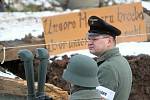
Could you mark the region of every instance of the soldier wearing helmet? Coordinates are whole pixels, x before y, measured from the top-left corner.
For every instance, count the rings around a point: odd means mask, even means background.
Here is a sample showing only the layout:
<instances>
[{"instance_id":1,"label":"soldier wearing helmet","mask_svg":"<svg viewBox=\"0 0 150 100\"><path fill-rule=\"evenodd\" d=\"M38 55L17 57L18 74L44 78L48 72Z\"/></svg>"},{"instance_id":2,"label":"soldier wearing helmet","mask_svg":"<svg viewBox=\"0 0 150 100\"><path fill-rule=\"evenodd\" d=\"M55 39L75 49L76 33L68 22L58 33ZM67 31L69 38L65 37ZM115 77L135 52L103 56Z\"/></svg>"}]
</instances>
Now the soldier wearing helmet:
<instances>
[{"instance_id":1,"label":"soldier wearing helmet","mask_svg":"<svg viewBox=\"0 0 150 100\"><path fill-rule=\"evenodd\" d=\"M70 100L100 100L101 96L100 98L100 92L97 90L96 89L97 86L99 86L99 84L97 76L98 69L97 64L93 59L89 57L84 55L79 54L74 56L69 60L69 62L67 68L64 70L63 77L65 80L71 83L71 91L70 89L71 93Z\"/></svg>"}]
</instances>

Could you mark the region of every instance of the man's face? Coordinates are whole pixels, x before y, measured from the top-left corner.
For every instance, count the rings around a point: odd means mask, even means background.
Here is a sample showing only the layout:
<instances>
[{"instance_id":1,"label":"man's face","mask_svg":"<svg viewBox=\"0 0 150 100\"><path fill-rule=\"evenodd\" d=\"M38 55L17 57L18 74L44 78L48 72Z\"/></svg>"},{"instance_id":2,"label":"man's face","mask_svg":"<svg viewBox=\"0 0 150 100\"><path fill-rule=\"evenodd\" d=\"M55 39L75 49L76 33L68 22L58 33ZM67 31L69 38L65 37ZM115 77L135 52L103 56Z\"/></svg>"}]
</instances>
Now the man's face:
<instances>
[{"instance_id":1,"label":"man's face","mask_svg":"<svg viewBox=\"0 0 150 100\"><path fill-rule=\"evenodd\" d=\"M88 36L88 41L89 39L88 43L88 47L90 52L91 53L97 56L101 54L106 51L109 45L109 37L111 36L99 35L97 36Z\"/></svg>"}]
</instances>

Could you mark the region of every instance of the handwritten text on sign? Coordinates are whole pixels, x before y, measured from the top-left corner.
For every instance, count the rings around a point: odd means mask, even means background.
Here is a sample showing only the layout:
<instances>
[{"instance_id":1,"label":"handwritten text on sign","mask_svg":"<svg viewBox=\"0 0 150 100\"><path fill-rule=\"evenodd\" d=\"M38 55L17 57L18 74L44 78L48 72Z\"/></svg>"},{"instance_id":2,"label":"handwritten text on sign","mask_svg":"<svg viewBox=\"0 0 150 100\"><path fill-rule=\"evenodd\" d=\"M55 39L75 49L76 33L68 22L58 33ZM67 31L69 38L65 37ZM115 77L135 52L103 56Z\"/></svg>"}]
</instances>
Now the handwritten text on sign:
<instances>
[{"instance_id":1,"label":"handwritten text on sign","mask_svg":"<svg viewBox=\"0 0 150 100\"><path fill-rule=\"evenodd\" d=\"M44 33L45 41L48 45L50 43L52 44L46 47L49 49L50 54L57 54L69 51L82 49L86 49L87 47L87 38L86 34L89 28L87 21L89 17L94 15L100 17L109 23L115 26L121 30L122 32L121 37L120 35L117 39L117 42L139 41L145 41L147 38L147 36L144 23L143 11L142 8L141 3L137 3L133 4L130 4L122 5L107 7L99 8L95 8L84 10L79 11L77 12L73 12L65 14L58 15L54 16L44 17L42 18L44 29Z\"/></svg>"}]
</instances>

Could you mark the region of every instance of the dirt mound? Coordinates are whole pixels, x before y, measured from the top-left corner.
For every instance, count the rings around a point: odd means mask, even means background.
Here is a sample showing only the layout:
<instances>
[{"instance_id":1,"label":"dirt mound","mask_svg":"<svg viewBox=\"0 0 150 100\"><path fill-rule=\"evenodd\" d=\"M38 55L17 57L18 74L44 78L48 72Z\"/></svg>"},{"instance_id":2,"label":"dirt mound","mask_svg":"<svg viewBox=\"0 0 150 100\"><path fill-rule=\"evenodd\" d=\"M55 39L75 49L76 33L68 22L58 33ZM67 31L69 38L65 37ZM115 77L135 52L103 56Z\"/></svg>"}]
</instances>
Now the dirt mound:
<instances>
[{"instance_id":1,"label":"dirt mound","mask_svg":"<svg viewBox=\"0 0 150 100\"><path fill-rule=\"evenodd\" d=\"M149 96L150 92L150 56L146 55L140 55L138 56L131 56L125 57L128 59L132 69L133 75L133 83L132 90L130 95L130 99L128 100L150 100L150 94Z\"/></svg>"},{"instance_id":2,"label":"dirt mound","mask_svg":"<svg viewBox=\"0 0 150 100\"><path fill-rule=\"evenodd\" d=\"M53 84L58 87L62 88L64 90L69 91L69 84L67 84L67 82L62 78L63 70L66 68L66 64L61 62L64 62L62 61L56 61L52 62L48 67L47 74L47 80L46 78L47 83L49 83Z\"/></svg>"},{"instance_id":3,"label":"dirt mound","mask_svg":"<svg viewBox=\"0 0 150 100\"><path fill-rule=\"evenodd\" d=\"M131 91L129 100L150 100L150 66L150 56L148 55L140 55L136 56L126 56L126 57L129 62L130 63L133 74L133 80L132 91ZM51 59L54 61L48 65L47 77L46 82L49 83L53 84L58 87L62 88L64 90L69 91L69 87L68 83L64 80L62 79L62 75L63 71L66 67L69 59L67 56L62 56L63 60L59 60ZM13 64L10 62L6 62L2 65L5 69L6 68L17 75L24 79L25 79L24 69L23 64L21 61L17 61L13 62ZM39 62L35 62L34 67L35 65L35 78L37 74L37 64L35 64ZM37 79L36 77L35 80Z\"/></svg>"}]
</instances>

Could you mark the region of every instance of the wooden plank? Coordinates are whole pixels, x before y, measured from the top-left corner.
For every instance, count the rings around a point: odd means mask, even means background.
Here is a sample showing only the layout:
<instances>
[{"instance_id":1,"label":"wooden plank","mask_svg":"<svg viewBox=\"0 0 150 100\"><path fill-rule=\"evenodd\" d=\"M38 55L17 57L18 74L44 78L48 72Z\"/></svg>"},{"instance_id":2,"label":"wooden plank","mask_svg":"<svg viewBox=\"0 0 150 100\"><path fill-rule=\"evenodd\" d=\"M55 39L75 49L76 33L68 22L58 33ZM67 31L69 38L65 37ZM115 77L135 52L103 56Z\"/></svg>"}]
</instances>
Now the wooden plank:
<instances>
[{"instance_id":1,"label":"wooden plank","mask_svg":"<svg viewBox=\"0 0 150 100\"><path fill-rule=\"evenodd\" d=\"M2 95L4 95L3 97L4 99L4 96L8 96L12 97L10 96L26 97L27 95L27 88L26 81L18 79L12 79L8 78L0 77L0 95L4 94ZM45 84L45 91L46 95L50 96L54 99L52 100L68 100L68 95L67 91L63 91L63 90L51 84ZM37 85L35 85L36 87L37 90ZM15 98L14 100L16 100ZM17 100L19 100L18 98Z\"/></svg>"}]
</instances>

